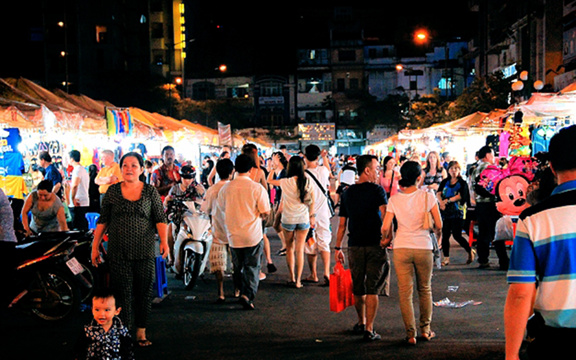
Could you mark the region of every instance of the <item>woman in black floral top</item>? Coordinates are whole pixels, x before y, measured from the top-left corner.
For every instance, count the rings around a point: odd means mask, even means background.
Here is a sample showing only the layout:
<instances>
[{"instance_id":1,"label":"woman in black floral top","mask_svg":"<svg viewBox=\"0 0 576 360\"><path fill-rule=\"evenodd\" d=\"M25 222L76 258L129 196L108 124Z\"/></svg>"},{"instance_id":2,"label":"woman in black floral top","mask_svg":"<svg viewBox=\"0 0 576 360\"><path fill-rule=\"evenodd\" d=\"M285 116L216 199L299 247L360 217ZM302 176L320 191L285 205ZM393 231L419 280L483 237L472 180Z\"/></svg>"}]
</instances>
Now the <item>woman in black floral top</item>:
<instances>
[{"instance_id":1,"label":"woman in black floral top","mask_svg":"<svg viewBox=\"0 0 576 360\"><path fill-rule=\"evenodd\" d=\"M110 285L118 296L118 303L123 309L120 317L126 326L132 328L132 312L134 312L137 345L148 346L152 343L146 338L146 325L153 298L153 286L155 275L155 234L158 233L160 238L160 252L164 258L168 255L167 230L167 222L159 194L153 186L140 181L140 176L144 170L143 158L138 154L130 151L121 158L120 165L124 181L110 187L103 198L101 215L95 232L92 247L92 262L96 267L100 260L99 246L105 232L109 233L108 258L110 269Z\"/></svg>"}]
</instances>

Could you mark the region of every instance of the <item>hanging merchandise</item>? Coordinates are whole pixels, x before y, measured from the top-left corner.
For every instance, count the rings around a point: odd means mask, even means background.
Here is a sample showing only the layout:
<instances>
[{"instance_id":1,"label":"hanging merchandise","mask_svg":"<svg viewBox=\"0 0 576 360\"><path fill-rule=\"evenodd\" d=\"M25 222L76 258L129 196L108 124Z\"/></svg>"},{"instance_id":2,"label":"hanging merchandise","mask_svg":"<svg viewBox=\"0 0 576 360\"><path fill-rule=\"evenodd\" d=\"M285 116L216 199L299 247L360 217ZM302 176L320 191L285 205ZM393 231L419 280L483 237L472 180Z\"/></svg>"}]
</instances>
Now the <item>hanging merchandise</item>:
<instances>
[{"instance_id":1,"label":"hanging merchandise","mask_svg":"<svg viewBox=\"0 0 576 360\"><path fill-rule=\"evenodd\" d=\"M529 183L533 180L536 168L536 164L531 157L512 157L507 167L504 170L496 165L490 165L484 169L480 175L479 185L492 194L497 196L496 206L499 212L504 215L519 215L523 210L529 206L526 200L527 191Z\"/></svg>"},{"instance_id":2,"label":"hanging merchandise","mask_svg":"<svg viewBox=\"0 0 576 360\"><path fill-rule=\"evenodd\" d=\"M519 125L515 124L511 129L509 149L508 156L529 156L531 152L530 145L531 144L529 127L525 125Z\"/></svg>"},{"instance_id":3,"label":"hanging merchandise","mask_svg":"<svg viewBox=\"0 0 576 360\"><path fill-rule=\"evenodd\" d=\"M532 156L539 152L547 152L550 141L552 137L555 133L555 129L549 125L540 125L533 129L532 134Z\"/></svg>"},{"instance_id":4,"label":"hanging merchandise","mask_svg":"<svg viewBox=\"0 0 576 360\"><path fill-rule=\"evenodd\" d=\"M500 153L500 139L499 135L495 134L491 134L486 137L486 145L490 147L494 151L494 155L497 156L505 156L505 154Z\"/></svg>"},{"instance_id":5,"label":"hanging merchandise","mask_svg":"<svg viewBox=\"0 0 576 360\"><path fill-rule=\"evenodd\" d=\"M0 187L8 197L13 197L19 199L23 199L27 191L24 179L22 175L25 169L23 157L18 148L22 140L19 129L14 128L0 129Z\"/></svg>"},{"instance_id":6,"label":"hanging merchandise","mask_svg":"<svg viewBox=\"0 0 576 360\"><path fill-rule=\"evenodd\" d=\"M508 156L521 157L530 156L531 152L530 146L531 140L529 126L523 122L523 113L520 111L515 111L512 121L508 121L505 128L510 134L509 139ZM505 156L505 154L501 154L501 156Z\"/></svg>"},{"instance_id":7,"label":"hanging merchandise","mask_svg":"<svg viewBox=\"0 0 576 360\"><path fill-rule=\"evenodd\" d=\"M13 128L7 129L0 129L0 176L21 176L24 171L24 163L22 155L19 151L18 148L22 140L19 129Z\"/></svg>"},{"instance_id":8,"label":"hanging merchandise","mask_svg":"<svg viewBox=\"0 0 576 360\"><path fill-rule=\"evenodd\" d=\"M510 139L510 133L507 131L503 131L500 133L499 140L499 153L501 157L507 157L508 151L509 153Z\"/></svg>"},{"instance_id":9,"label":"hanging merchandise","mask_svg":"<svg viewBox=\"0 0 576 360\"><path fill-rule=\"evenodd\" d=\"M132 119L128 108L112 108L106 107L106 115L108 134L109 136L113 136L121 134L128 135L132 135L133 127Z\"/></svg>"}]
</instances>

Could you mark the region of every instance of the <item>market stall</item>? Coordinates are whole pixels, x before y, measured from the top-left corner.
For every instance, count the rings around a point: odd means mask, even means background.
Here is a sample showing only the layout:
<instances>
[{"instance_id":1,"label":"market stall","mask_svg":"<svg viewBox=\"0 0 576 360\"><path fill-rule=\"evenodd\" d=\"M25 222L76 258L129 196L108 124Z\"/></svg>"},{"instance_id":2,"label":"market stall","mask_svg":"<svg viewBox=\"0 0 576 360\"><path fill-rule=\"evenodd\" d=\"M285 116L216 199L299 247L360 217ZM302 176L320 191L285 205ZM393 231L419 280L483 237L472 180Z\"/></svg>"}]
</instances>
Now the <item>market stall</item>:
<instances>
[{"instance_id":1,"label":"market stall","mask_svg":"<svg viewBox=\"0 0 576 360\"><path fill-rule=\"evenodd\" d=\"M407 129L401 130L398 134L383 141L369 146L368 150L381 157L390 155L398 157L402 155L411 158L416 158L423 162L430 150L443 154L448 153L452 159L459 161L463 165L474 161L474 153L485 144L487 136L497 133L502 126L502 118L506 116L506 110L496 110L489 113L477 112L451 122L435 125L428 128L411 130Z\"/></svg>"},{"instance_id":2,"label":"market stall","mask_svg":"<svg viewBox=\"0 0 576 360\"><path fill-rule=\"evenodd\" d=\"M506 109L496 109L488 113L477 112L447 123L437 124L425 129L403 130L398 134L379 143L370 145L368 151L381 156L390 155L409 155L416 154L422 160L427 152L449 153L452 158L464 164L473 162L475 153L481 146L488 145L493 147L495 154L499 157L507 158L515 156L532 156L541 151L547 151L547 145L551 137L561 128L573 124L576 117L576 82L557 93L535 93L526 101L513 105Z\"/></svg>"},{"instance_id":3,"label":"market stall","mask_svg":"<svg viewBox=\"0 0 576 360\"><path fill-rule=\"evenodd\" d=\"M218 130L184 120L180 120L134 107L121 108L105 101L94 100L84 95L73 95L60 90L50 91L29 80L21 78L15 79L0 79L0 129L12 128L18 129L21 140L18 151L23 155L26 182L28 189L35 185L30 176L31 170L38 161L39 152L45 150L51 154L57 166L66 167L66 154L74 148L82 153L81 163L86 166L100 163L98 155L102 149L109 149L115 152L119 158L123 153L130 151L138 151L145 157L160 157L161 149L166 145L174 146L178 154L199 167L204 154L219 154L223 148ZM239 148L247 142L255 143L263 152L272 148L263 140L232 136L232 148Z\"/></svg>"}]
</instances>

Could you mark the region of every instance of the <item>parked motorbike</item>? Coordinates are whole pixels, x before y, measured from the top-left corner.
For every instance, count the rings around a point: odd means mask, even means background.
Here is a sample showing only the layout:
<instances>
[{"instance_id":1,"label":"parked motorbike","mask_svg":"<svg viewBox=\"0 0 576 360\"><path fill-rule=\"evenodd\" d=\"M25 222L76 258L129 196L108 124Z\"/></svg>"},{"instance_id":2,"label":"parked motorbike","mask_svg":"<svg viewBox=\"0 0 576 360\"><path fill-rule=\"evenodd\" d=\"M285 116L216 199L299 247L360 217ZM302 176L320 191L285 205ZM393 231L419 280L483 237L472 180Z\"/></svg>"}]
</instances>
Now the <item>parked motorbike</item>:
<instances>
[{"instance_id":1,"label":"parked motorbike","mask_svg":"<svg viewBox=\"0 0 576 360\"><path fill-rule=\"evenodd\" d=\"M16 245L9 250L10 256L6 257L8 264L4 264L5 268L2 275L7 277L4 282L7 290L3 296L7 303L8 308L16 308L29 312L38 318L47 321L53 321L64 320L79 310L81 297L80 296L79 280L74 277L81 278L84 269L77 259L71 255L77 245L77 241L68 237L64 239L47 239L31 241Z\"/></svg>"},{"instance_id":2,"label":"parked motorbike","mask_svg":"<svg viewBox=\"0 0 576 360\"><path fill-rule=\"evenodd\" d=\"M32 241L52 241L68 239L76 241L77 245L74 249L74 258L76 258L82 267L83 272L75 277L79 285L82 304L90 301L94 288L102 284L102 267L96 268L91 264L91 249L93 237L93 230L85 231L73 230L71 231L49 232L40 233L36 236L28 238L23 242ZM101 248L103 255L106 251ZM100 247L103 247L102 242Z\"/></svg>"},{"instance_id":3,"label":"parked motorbike","mask_svg":"<svg viewBox=\"0 0 576 360\"><path fill-rule=\"evenodd\" d=\"M174 225L174 236L175 240L174 249L174 271L182 277L186 289L191 290L195 285L199 276L203 273L206 268L213 239L211 229L211 224L209 215L199 211L199 207L194 201L185 201L186 195L174 196L168 205L168 218Z\"/></svg>"}]
</instances>

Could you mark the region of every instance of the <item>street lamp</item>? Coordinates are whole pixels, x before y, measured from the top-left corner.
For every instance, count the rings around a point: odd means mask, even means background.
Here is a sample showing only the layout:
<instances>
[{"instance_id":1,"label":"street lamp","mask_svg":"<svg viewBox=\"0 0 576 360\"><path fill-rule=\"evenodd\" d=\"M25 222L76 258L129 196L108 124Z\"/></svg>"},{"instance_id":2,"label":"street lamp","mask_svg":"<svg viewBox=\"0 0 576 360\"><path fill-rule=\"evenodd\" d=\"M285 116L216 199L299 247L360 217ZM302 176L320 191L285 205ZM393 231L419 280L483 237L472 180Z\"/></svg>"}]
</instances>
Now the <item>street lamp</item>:
<instances>
[{"instance_id":1,"label":"street lamp","mask_svg":"<svg viewBox=\"0 0 576 360\"><path fill-rule=\"evenodd\" d=\"M424 28L419 28L414 33L414 43L417 45L423 45L430 44L435 39L436 43L443 44L444 50L444 71L442 75L442 78L444 82L444 87L446 91L446 97L453 97L454 71L453 65L451 68L453 74L449 75L448 70L449 65L448 64L450 56L449 55L449 40L447 39L442 40L436 39L432 36L428 30Z\"/></svg>"},{"instance_id":2,"label":"street lamp","mask_svg":"<svg viewBox=\"0 0 576 360\"><path fill-rule=\"evenodd\" d=\"M414 42L419 45L427 44L430 37L428 31L425 29L419 29L415 31L414 36Z\"/></svg>"},{"instance_id":3,"label":"street lamp","mask_svg":"<svg viewBox=\"0 0 576 360\"><path fill-rule=\"evenodd\" d=\"M171 118L173 111L173 99L172 92L175 87L179 85L183 84L183 78L181 77L175 77L173 81L165 85L168 87L169 93L169 115Z\"/></svg>"},{"instance_id":4,"label":"street lamp","mask_svg":"<svg viewBox=\"0 0 576 360\"><path fill-rule=\"evenodd\" d=\"M410 83L409 90L414 90L415 92L415 97L419 96L418 95L418 76L423 76L424 74L423 70L415 69L414 69L410 67L405 67L401 64L397 64L395 69L399 72L400 72L404 70L404 76L408 76L409 78ZM412 79L412 75L413 76L415 77L415 81L413 83Z\"/></svg>"}]
</instances>

